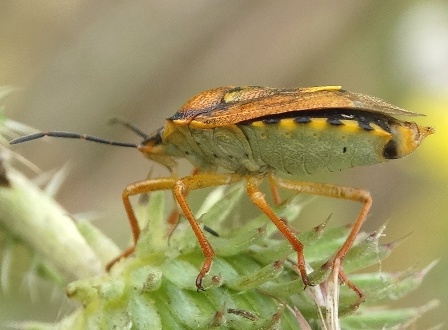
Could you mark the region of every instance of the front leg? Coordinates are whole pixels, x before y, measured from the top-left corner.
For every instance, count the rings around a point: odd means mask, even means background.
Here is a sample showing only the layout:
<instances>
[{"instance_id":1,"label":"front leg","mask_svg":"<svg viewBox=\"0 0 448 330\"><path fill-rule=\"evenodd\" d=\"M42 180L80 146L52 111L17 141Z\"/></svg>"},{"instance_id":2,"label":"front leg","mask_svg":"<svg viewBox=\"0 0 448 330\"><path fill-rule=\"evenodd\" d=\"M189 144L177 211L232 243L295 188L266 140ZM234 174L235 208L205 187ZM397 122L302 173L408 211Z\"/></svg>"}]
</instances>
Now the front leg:
<instances>
[{"instance_id":1,"label":"front leg","mask_svg":"<svg viewBox=\"0 0 448 330\"><path fill-rule=\"evenodd\" d=\"M133 238L133 246L124 251L121 255L111 261L106 267L108 271L118 260L131 254L135 249L141 230L129 199L132 196L159 190L171 190L176 200L183 212L194 232L205 258L204 262L196 279L196 286L198 290L203 289L202 284L202 280L209 271L211 267L214 256L213 248L205 236L188 204L186 197L189 191L214 186L225 185L238 182L242 180L242 176L237 174L200 173L181 178L165 178L149 179L131 184L125 188L122 194L123 203L128 217L132 232Z\"/></svg>"}]
</instances>

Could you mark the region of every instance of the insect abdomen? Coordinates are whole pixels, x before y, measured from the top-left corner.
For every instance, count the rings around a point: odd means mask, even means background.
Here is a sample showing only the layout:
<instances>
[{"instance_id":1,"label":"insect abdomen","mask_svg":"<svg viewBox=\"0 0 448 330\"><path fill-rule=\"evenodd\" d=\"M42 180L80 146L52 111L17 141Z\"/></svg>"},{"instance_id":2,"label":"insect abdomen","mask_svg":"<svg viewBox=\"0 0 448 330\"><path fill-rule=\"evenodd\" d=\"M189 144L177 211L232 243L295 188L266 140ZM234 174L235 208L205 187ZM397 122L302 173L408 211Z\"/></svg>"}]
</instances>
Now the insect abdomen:
<instances>
[{"instance_id":1,"label":"insect abdomen","mask_svg":"<svg viewBox=\"0 0 448 330\"><path fill-rule=\"evenodd\" d=\"M383 162L387 160L383 155L383 151L386 145L392 138L392 133L375 123L362 123L353 119L322 118L301 117L279 119L271 118L240 125L239 126L246 136L252 150L254 159L260 163L265 163L269 167L278 171L295 175L321 173L340 170L356 166L373 164Z\"/></svg>"},{"instance_id":2,"label":"insect abdomen","mask_svg":"<svg viewBox=\"0 0 448 330\"><path fill-rule=\"evenodd\" d=\"M205 129L194 128L186 125L168 125L163 137L166 152L172 156L186 157L198 168L206 171L215 170L220 167L238 173L261 173L271 170L297 175L331 172L362 165L370 165L405 156L415 150L425 136L433 132L432 128L419 126L412 122L405 122L386 115L357 110L335 109L323 111L303 111L296 113L292 112L286 115L264 117L231 125Z\"/></svg>"}]
</instances>

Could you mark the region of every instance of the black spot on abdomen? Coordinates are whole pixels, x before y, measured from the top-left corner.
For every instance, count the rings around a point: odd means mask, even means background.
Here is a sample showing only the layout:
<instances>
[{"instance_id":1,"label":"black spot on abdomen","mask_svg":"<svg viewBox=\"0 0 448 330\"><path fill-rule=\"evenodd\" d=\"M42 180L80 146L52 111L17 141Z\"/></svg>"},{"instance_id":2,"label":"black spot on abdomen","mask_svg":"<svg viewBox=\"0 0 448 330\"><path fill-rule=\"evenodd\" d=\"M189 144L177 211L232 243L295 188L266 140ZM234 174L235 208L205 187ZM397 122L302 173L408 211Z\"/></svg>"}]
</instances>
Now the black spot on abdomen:
<instances>
[{"instance_id":1,"label":"black spot on abdomen","mask_svg":"<svg viewBox=\"0 0 448 330\"><path fill-rule=\"evenodd\" d=\"M383 154L384 158L389 159L394 159L398 158L398 149L397 142L394 140L390 140L385 146L383 150Z\"/></svg>"}]
</instances>

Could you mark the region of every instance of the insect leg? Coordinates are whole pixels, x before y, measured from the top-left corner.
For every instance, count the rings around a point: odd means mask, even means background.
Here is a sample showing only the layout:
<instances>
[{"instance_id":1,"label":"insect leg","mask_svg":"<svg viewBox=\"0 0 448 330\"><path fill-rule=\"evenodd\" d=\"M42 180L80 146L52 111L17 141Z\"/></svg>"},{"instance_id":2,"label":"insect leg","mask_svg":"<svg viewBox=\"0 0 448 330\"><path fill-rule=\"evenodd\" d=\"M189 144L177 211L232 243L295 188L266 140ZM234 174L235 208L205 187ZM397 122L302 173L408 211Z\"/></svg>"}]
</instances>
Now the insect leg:
<instances>
[{"instance_id":1,"label":"insect leg","mask_svg":"<svg viewBox=\"0 0 448 330\"><path fill-rule=\"evenodd\" d=\"M166 238L169 239L173 233L177 226L179 221L180 213L177 207L178 206L174 206L168 217L166 221L167 223L167 230L165 234ZM200 171L200 170L196 168L192 171L192 175L197 175Z\"/></svg>"},{"instance_id":2,"label":"insect leg","mask_svg":"<svg viewBox=\"0 0 448 330\"><path fill-rule=\"evenodd\" d=\"M276 183L271 173L269 173L268 176L268 181L270 190L274 203L277 205L281 204L281 199L277 184Z\"/></svg>"},{"instance_id":3,"label":"insect leg","mask_svg":"<svg viewBox=\"0 0 448 330\"><path fill-rule=\"evenodd\" d=\"M294 181L281 178L273 177L273 178L278 185L283 188L295 191L324 196L350 200L362 203L362 207L354 223L348 236L342 246L338 250L332 259L326 263L321 267L332 267L334 260L338 260L342 261L353 244L361 228L372 205L372 199L368 191L356 188L339 186L328 184L315 183ZM348 281L346 276L341 267L339 274L340 279L346 283L359 297L361 301L363 298L363 294L361 290L355 286L352 282Z\"/></svg>"},{"instance_id":4,"label":"insect leg","mask_svg":"<svg viewBox=\"0 0 448 330\"><path fill-rule=\"evenodd\" d=\"M272 208L268 205L266 201L265 196L259 189L259 185L263 178L261 177L248 177L246 183L246 189L249 196L252 202L268 217L291 244L294 249L297 253L298 262L297 266L303 282L306 287L312 285L311 281L310 281L306 272L305 261L303 251L303 244L299 240L294 234L287 224L279 217L275 213Z\"/></svg>"},{"instance_id":5,"label":"insect leg","mask_svg":"<svg viewBox=\"0 0 448 330\"><path fill-rule=\"evenodd\" d=\"M164 178L150 179L134 183L127 186L122 193L122 199L131 227L134 244L120 255L109 263L106 267L107 271L120 259L131 254L134 250L140 234L140 228L129 198L131 196L158 190L172 190L174 196L176 200L190 224L200 245L202 252L204 253L205 259L200 271L196 279L196 285L198 289L202 289L202 279L207 274L211 267L214 255L213 249L200 227L191 210L186 199L187 191L197 189L234 183L243 179L239 174L221 174L206 173L204 174L193 175L182 178Z\"/></svg>"},{"instance_id":6,"label":"insect leg","mask_svg":"<svg viewBox=\"0 0 448 330\"><path fill-rule=\"evenodd\" d=\"M213 260L215 254L211 245L205 236L191 210L186 199L186 195L189 190L199 189L214 186L224 185L240 181L243 178L237 174L223 174L205 173L203 174L193 175L177 180L173 188L173 193L178 203L194 232L205 258L198 275L196 279L196 286L198 290L203 289L202 284L202 280L209 271L211 267Z\"/></svg>"},{"instance_id":7,"label":"insect leg","mask_svg":"<svg viewBox=\"0 0 448 330\"><path fill-rule=\"evenodd\" d=\"M128 256L133 253L140 234L140 228L131 203L129 197L135 195L147 193L151 191L162 190L172 190L177 179L175 178L158 178L156 179L149 179L133 183L129 185L123 190L122 195L122 199L123 203L128 219L131 228L133 240L133 245L124 251L118 256L109 262L106 266L106 270L109 271L114 264L121 259Z\"/></svg>"}]
</instances>

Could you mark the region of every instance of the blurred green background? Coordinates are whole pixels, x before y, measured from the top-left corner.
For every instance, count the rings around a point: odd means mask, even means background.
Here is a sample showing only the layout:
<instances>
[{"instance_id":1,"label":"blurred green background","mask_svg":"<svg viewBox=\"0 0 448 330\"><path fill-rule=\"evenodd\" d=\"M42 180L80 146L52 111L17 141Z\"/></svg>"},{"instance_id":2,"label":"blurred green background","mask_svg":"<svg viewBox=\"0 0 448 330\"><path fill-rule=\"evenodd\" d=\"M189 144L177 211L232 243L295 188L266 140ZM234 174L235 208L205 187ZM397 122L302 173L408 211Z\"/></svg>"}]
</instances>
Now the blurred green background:
<instances>
[{"instance_id":1,"label":"blurred green background","mask_svg":"<svg viewBox=\"0 0 448 330\"><path fill-rule=\"evenodd\" d=\"M434 259L441 259L419 290L396 305L402 306L419 306L436 297L443 304L418 322L419 329L445 322L448 297L448 207L448 3L444 1L368 1L364 0L320 1L173 1L37 1L3 0L0 4L0 84L24 88L8 98L6 104L9 117L42 130L65 130L91 134L122 141L138 142L138 137L121 128L105 125L108 118L118 116L129 120L148 132L155 130L191 96L205 89L225 85L259 85L275 87L290 87L324 85L341 85L346 89L380 97L407 109L428 115L416 120L421 124L435 126L438 132L427 139L415 153L404 159L372 167L358 168L316 179L322 181L356 186L370 190L374 198L374 205L365 228L370 231L389 221L384 242L396 240L409 233L414 232L382 266L383 270L396 271L415 266L421 269ZM150 163L133 150L75 141L48 139L21 145L13 148L45 170L58 168L70 160L70 173L58 196L60 203L72 213L93 211L102 212L95 223L124 247L128 244L130 235L120 197L121 191L128 183L144 179L151 167L154 175L164 175L164 170ZM35 319L53 321L65 315L68 303L64 297L52 294L52 287L33 282L31 294L20 281L0 294L0 319L9 320ZM318 225L332 212L332 224L352 222L360 205L317 197L303 212L303 230ZM21 280L27 266L17 261L12 273ZM202 198L199 193L191 198Z\"/></svg>"}]
</instances>

